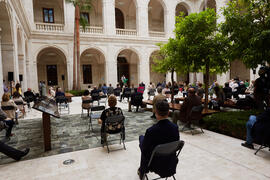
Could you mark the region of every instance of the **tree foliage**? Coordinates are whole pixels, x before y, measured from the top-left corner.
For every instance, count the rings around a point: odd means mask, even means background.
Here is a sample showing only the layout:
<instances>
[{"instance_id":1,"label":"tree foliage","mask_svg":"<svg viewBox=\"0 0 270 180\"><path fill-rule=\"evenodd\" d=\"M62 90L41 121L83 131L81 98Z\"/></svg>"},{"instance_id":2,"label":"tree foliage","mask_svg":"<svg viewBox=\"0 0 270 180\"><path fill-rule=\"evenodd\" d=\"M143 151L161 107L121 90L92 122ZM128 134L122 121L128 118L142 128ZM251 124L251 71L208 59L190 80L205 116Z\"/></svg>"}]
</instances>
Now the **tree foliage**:
<instances>
[{"instance_id":1,"label":"tree foliage","mask_svg":"<svg viewBox=\"0 0 270 180\"><path fill-rule=\"evenodd\" d=\"M228 56L231 60L238 59L242 60L245 65L250 68L256 68L259 64L270 63L270 4L268 0L241 0L243 1L232 0L227 7L223 9L223 14L225 18L225 22L222 24L221 29L223 35L228 36L231 42L232 42L230 47L228 50Z\"/></svg>"}]
</instances>

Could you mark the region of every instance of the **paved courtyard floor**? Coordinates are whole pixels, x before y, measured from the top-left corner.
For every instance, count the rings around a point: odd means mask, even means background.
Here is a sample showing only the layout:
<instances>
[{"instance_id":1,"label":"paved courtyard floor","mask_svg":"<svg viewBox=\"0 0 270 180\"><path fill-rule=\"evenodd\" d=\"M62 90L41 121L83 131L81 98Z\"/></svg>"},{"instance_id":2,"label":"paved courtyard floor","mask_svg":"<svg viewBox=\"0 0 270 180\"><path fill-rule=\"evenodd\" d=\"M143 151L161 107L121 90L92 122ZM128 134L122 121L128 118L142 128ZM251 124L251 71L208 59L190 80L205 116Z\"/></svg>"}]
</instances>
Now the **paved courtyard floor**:
<instances>
[{"instance_id":1,"label":"paved courtyard floor","mask_svg":"<svg viewBox=\"0 0 270 180\"><path fill-rule=\"evenodd\" d=\"M42 128L41 113L32 109L25 119L20 120L20 124L12 131L15 135L8 144L21 149L28 147L32 148L30 152L21 162L16 162L0 153L0 164L1 179L88 179L139 179L136 173L140 160L140 151L138 145L138 136L144 133L146 129L156 122L150 118L151 112L127 113L127 103L120 103L118 104L124 111L126 118L126 151L118 144L113 145L109 148L116 149L108 154L105 148L100 147L100 141L99 132L100 126L94 120L94 133L89 133L88 126L88 119L79 117L81 110L80 105L81 101L80 98L73 98L70 115L64 115L59 119L52 118L52 151L44 153L43 148ZM198 134L193 136L189 133L180 133L180 138L185 141L185 145L179 157L180 161L178 165L176 179L183 179L256 179L261 180L266 179L270 179L270 152L266 149L262 150L255 156L253 151L240 146L242 141L237 139L215 133L206 130L204 134ZM62 165L63 161L70 158L75 160L75 163L71 165ZM5 134L1 131L0 138ZM152 173L150 177L156 177Z\"/></svg>"}]
</instances>

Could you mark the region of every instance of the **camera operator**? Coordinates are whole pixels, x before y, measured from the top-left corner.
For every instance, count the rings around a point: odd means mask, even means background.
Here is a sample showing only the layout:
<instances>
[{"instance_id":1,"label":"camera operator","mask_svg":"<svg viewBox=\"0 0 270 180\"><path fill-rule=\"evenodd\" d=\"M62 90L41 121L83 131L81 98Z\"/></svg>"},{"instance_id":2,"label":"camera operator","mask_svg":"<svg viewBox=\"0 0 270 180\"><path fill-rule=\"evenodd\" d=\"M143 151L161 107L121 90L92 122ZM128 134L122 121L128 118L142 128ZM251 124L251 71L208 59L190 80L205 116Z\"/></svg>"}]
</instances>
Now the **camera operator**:
<instances>
[{"instance_id":1,"label":"camera operator","mask_svg":"<svg viewBox=\"0 0 270 180\"><path fill-rule=\"evenodd\" d=\"M270 144L266 144L270 142L266 142L263 140L268 140L270 136L270 130L269 132L270 126L270 99L268 99L268 106L266 110L264 112L257 116L251 115L249 118L248 122L246 123L247 133L246 138L246 142L242 143L241 145L248 148L253 149L254 149L253 143L264 144L270 145Z\"/></svg>"},{"instance_id":2,"label":"camera operator","mask_svg":"<svg viewBox=\"0 0 270 180\"><path fill-rule=\"evenodd\" d=\"M270 68L268 67L261 67L258 73L260 77L256 79L254 86L254 96L256 104L256 107L259 109L264 109L264 102L268 103L267 105L269 105L269 104L268 100L270 97Z\"/></svg>"}]
</instances>

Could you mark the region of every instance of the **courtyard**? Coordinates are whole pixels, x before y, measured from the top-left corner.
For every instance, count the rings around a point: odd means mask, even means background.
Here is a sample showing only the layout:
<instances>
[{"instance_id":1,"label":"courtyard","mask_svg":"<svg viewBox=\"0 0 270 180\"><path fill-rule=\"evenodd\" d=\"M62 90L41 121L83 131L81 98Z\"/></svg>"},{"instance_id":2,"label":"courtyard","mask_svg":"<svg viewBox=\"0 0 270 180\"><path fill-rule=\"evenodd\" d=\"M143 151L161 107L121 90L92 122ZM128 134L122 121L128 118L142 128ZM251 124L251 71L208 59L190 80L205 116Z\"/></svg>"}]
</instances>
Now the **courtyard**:
<instances>
[{"instance_id":1,"label":"courtyard","mask_svg":"<svg viewBox=\"0 0 270 180\"><path fill-rule=\"evenodd\" d=\"M74 97L70 107L71 110L70 115L66 114L61 115L61 119L52 118L52 150L44 153L43 145L41 113L33 109L28 113L26 118L20 120L19 124L13 131L15 135L8 144L20 149L30 147L30 153L21 161L17 162L1 154L0 159L0 171L5 173L0 177L4 179L105 179L138 179L137 172L140 160L140 150L138 146L138 136L144 134L146 129L156 122L149 117L153 114L142 109L138 112L127 112L127 102L118 102L118 106L122 108L126 119L126 150L123 150L121 145L116 142L113 145L109 146L112 151L108 154L106 148L101 147L99 134L100 126L94 120L93 125L94 132L89 131L88 126L88 118L81 118L80 97ZM193 135L188 132L184 133L180 133L180 139L185 141L185 145L181 153L180 153L176 176L177 179L256 179L261 180L270 178L269 170L270 166L270 158L268 149L264 149L254 156L254 150L250 150L241 146L241 140L204 130L206 133ZM76 161L70 165L63 165L63 160L72 159ZM157 177L152 172L150 178Z\"/></svg>"}]
</instances>

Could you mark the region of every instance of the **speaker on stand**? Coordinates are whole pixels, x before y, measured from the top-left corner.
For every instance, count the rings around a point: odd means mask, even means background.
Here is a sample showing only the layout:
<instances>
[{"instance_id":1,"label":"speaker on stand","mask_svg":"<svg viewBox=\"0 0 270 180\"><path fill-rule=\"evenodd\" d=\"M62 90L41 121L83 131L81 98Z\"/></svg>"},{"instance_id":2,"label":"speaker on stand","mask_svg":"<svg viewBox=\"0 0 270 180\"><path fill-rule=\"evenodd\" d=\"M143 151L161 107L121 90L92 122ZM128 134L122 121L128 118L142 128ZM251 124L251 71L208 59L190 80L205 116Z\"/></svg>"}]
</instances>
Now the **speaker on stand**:
<instances>
[{"instance_id":1,"label":"speaker on stand","mask_svg":"<svg viewBox=\"0 0 270 180\"><path fill-rule=\"evenodd\" d=\"M65 79L65 75L60 76L62 77L63 85L63 90L65 93L65 88L64 83Z\"/></svg>"},{"instance_id":2,"label":"speaker on stand","mask_svg":"<svg viewBox=\"0 0 270 180\"><path fill-rule=\"evenodd\" d=\"M13 92L12 91L12 81L14 81L14 77L13 72L8 72L8 80L10 83L10 90L11 96Z\"/></svg>"}]
</instances>

